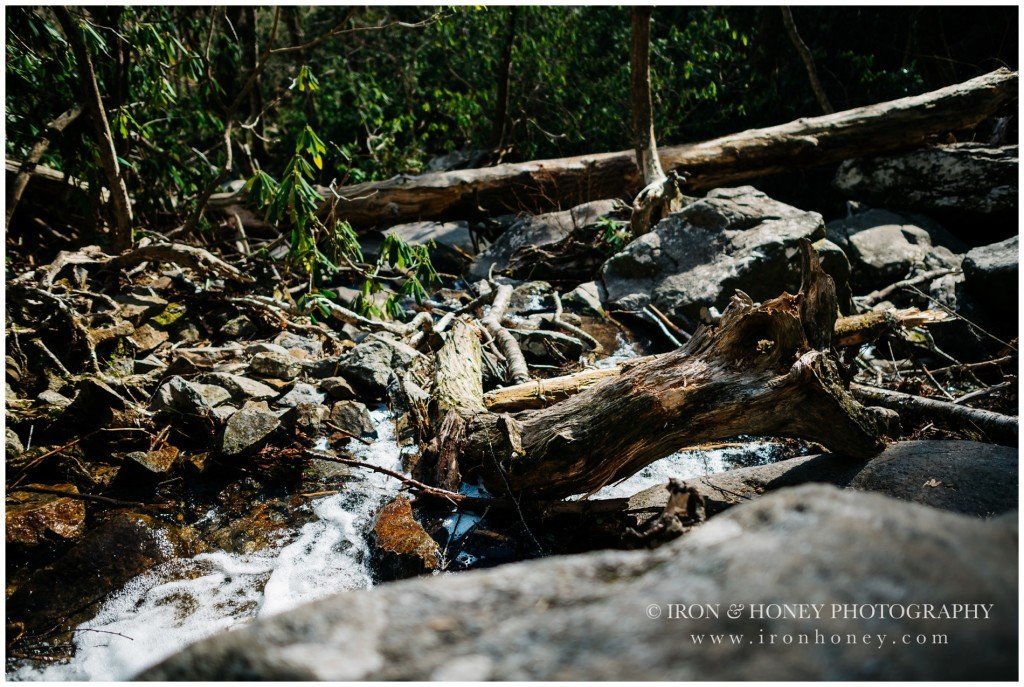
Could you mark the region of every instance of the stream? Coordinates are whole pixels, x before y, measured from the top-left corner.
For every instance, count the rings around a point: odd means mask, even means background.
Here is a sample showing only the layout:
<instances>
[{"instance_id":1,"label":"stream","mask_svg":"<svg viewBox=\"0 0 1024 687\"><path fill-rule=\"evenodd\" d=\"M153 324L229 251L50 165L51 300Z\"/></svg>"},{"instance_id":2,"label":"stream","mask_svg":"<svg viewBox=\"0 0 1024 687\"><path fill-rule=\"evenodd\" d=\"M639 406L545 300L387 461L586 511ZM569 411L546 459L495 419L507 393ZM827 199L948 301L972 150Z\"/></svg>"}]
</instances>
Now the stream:
<instances>
[{"instance_id":1,"label":"stream","mask_svg":"<svg viewBox=\"0 0 1024 687\"><path fill-rule=\"evenodd\" d=\"M104 602L95 617L75 628L73 658L66 663L40 664L24 661L6 676L13 680L125 680L198 640L243 626L255 618L276 614L335 593L374 586L368 538L377 511L401 489L398 481L376 472L358 471L354 488L310 501L312 520L280 537L274 547L247 555L214 550L186 559L173 559L135 578ZM666 481L670 477L691 478L749 465L771 462L793 454L774 442L751 440L717 447L677 452L651 465L627 479L599 490L592 498L621 498ZM370 412L378 438L368 445L352 440L347 449L354 458L403 473L402 449L397 441L393 417L384 405ZM454 513L443 522L451 542L458 541L482 519L473 513ZM637 355L631 344L620 338L618 349L598 365L615 365ZM455 559L462 569L473 567L479 557L472 551L462 550ZM463 484L462 493L487 496L479 487ZM204 516L213 519L219 515L214 508ZM326 449L326 440L317 449Z\"/></svg>"}]
</instances>

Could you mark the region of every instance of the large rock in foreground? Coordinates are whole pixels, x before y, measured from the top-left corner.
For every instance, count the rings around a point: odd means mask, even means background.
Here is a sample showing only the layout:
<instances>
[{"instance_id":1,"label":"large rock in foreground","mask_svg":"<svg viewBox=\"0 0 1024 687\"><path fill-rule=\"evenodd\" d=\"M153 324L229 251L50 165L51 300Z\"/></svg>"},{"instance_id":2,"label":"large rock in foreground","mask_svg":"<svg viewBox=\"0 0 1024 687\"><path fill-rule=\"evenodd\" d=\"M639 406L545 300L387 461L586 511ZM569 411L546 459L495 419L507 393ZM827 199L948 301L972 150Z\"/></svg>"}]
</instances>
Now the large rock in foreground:
<instances>
[{"instance_id":1,"label":"large rock in foreground","mask_svg":"<svg viewBox=\"0 0 1024 687\"><path fill-rule=\"evenodd\" d=\"M1018 145L992 147L971 143L959 143L922 149L898 155L872 157L846 161L839 167L834 182L835 188L851 197L874 205L932 212L951 210L986 215L1016 210L1018 191Z\"/></svg>"},{"instance_id":2,"label":"large rock in foreground","mask_svg":"<svg viewBox=\"0 0 1024 687\"><path fill-rule=\"evenodd\" d=\"M704 198L661 221L654 230L633 241L605 263L601 272L609 304L614 308L637 310L651 303L667 314L695 324L700 319L702 309L713 307L723 310L737 289L747 292L755 301L767 300L787 290L795 294L800 282L799 239L804 238L815 240L825 236L822 215L801 210L774 200L750 186L713 190Z\"/></svg>"},{"instance_id":3,"label":"large rock in foreground","mask_svg":"<svg viewBox=\"0 0 1024 687\"><path fill-rule=\"evenodd\" d=\"M1017 519L982 521L884 497L818 485L781 491L733 509L655 552L605 552L511 564L491 570L400 582L371 590L342 594L195 645L141 675L151 680L353 680L357 679L562 680L655 680L828 679L861 680L1015 679L1017 668ZM806 619L752 618L752 604L822 604L818 615L805 605ZM909 604L931 604L932 612L984 603L988 619L945 620L922 617L922 607ZM879 608L911 611L912 618L880 617Z\"/></svg>"}]
</instances>

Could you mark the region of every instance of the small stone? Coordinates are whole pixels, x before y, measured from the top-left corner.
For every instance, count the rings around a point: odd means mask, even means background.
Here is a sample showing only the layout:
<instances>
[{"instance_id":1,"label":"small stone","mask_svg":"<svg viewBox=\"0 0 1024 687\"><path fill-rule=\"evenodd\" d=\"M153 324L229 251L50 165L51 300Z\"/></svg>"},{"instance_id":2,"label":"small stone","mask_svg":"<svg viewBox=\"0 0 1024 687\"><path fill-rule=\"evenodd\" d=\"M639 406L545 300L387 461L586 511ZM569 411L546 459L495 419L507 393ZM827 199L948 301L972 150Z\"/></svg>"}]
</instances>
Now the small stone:
<instances>
[{"instance_id":1,"label":"small stone","mask_svg":"<svg viewBox=\"0 0 1024 687\"><path fill-rule=\"evenodd\" d=\"M168 302L164 299L157 296L143 293L130 293L116 296L115 301L119 304L118 317L130 321L133 325L138 325L148 317L164 310L167 306Z\"/></svg>"},{"instance_id":2,"label":"small stone","mask_svg":"<svg viewBox=\"0 0 1024 687\"><path fill-rule=\"evenodd\" d=\"M603 288L597 281L592 281L581 284L561 297L564 306L569 309L573 309L584 314L595 314L601 316L605 315L602 303Z\"/></svg>"},{"instance_id":3,"label":"small stone","mask_svg":"<svg viewBox=\"0 0 1024 687\"><path fill-rule=\"evenodd\" d=\"M220 422L226 422L233 414L237 412L238 408L228 405L222 405L213 409L213 417Z\"/></svg>"},{"instance_id":4,"label":"small stone","mask_svg":"<svg viewBox=\"0 0 1024 687\"><path fill-rule=\"evenodd\" d=\"M330 377L320 382L319 388L336 400L347 400L356 398L357 396L355 391L343 377Z\"/></svg>"},{"instance_id":5,"label":"small stone","mask_svg":"<svg viewBox=\"0 0 1024 687\"><path fill-rule=\"evenodd\" d=\"M289 392L276 401L276 405L288 407L294 407L301 403L323 404L325 398L325 394L318 392L315 386L305 383L297 382Z\"/></svg>"},{"instance_id":6,"label":"small stone","mask_svg":"<svg viewBox=\"0 0 1024 687\"><path fill-rule=\"evenodd\" d=\"M322 425L329 415L328 408L320 403L298 403L281 418L286 424L297 432L311 438L322 434Z\"/></svg>"},{"instance_id":7,"label":"small stone","mask_svg":"<svg viewBox=\"0 0 1024 687\"><path fill-rule=\"evenodd\" d=\"M377 433L371 417L366 406L356 401L345 400L336 402L332 409L330 418L333 425L339 430L352 437L370 440L377 438Z\"/></svg>"},{"instance_id":8,"label":"small stone","mask_svg":"<svg viewBox=\"0 0 1024 687\"><path fill-rule=\"evenodd\" d=\"M44 494L20 491L8 494L6 501L6 540L8 544L15 543L27 546L35 546L45 541L47 535L51 534L65 540L74 539L83 534L86 511L85 503L80 500L53 494ZM33 484L28 486L41 487L78 494L77 488L70 484L46 485Z\"/></svg>"},{"instance_id":9,"label":"small stone","mask_svg":"<svg viewBox=\"0 0 1024 687\"><path fill-rule=\"evenodd\" d=\"M295 379L301 372L302 368L298 360L286 352L264 351L255 354L250 362L250 369L257 375L285 380Z\"/></svg>"},{"instance_id":10,"label":"small stone","mask_svg":"<svg viewBox=\"0 0 1024 687\"><path fill-rule=\"evenodd\" d=\"M200 379L205 383L219 386L227 390L235 401L255 400L265 400L277 397L280 393L275 389L263 383L238 375L220 372L204 374Z\"/></svg>"},{"instance_id":11,"label":"small stone","mask_svg":"<svg viewBox=\"0 0 1024 687\"><path fill-rule=\"evenodd\" d=\"M323 346L319 340L311 339L294 334L286 331L281 333L274 339L274 343L282 347L294 356L297 351L302 351L302 358L316 358L321 354Z\"/></svg>"},{"instance_id":12,"label":"small stone","mask_svg":"<svg viewBox=\"0 0 1024 687\"><path fill-rule=\"evenodd\" d=\"M5 452L8 457L15 458L25 451L24 447L18 435L8 426L5 430Z\"/></svg>"},{"instance_id":13,"label":"small stone","mask_svg":"<svg viewBox=\"0 0 1024 687\"><path fill-rule=\"evenodd\" d=\"M192 383L179 376L174 376L161 387L154 396L150 405L151 409L158 412L175 413L190 415L208 415L212 407L203 392L198 385Z\"/></svg>"},{"instance_id":14,"label":"small stone","mask_svg":"<svg viewBox=\"0 0 1024 687\"><path fill-rule=\"evenodd\" d=\"M226 336L233 338L245 338L256 334L256 327L248 317L243 314L226 322L221 328L221 332Z\"/></svg>"},{"instance_id":15,"label":"small stone","mask_svg":"<svg viewBox=\"0 0 1024 687\"><path fill-rule=\"evenodd\" d=\"M150 473L157 475L163 475L168 473L172 469L174 462L180 452L176 447L170 446L165 447L149 451L137 451L126 454L125 459L141 467Z\"/></svg>"},{"instance_id":16,"label":"small stone","mask_svg":"<svg viewBox=\"0 0 1024 687\"><path fill-rule=\"evenodd\" d=\"M130 338L140 352L147 353L156 349L168 340L170 335L167 331L161 329L157 329L147 324L145 324L135 329Z\"/></svg>"},{"instance_id":17,"label":"small stone","mask_svg":"<svg viewBox=\"0 0 1024 687\"><path fill-rule=\"evenodd\" d=\"M165 368L167 366L159 359L153 355L149 355L145 357L135 360L133 370L135 374L145 374Z\"/></svg>"},{"instance_id":18,"label":"small stone","mask_svg":"<svg viewBox=\"0 0 1024 687\"><path fill-rule=\"evenodd\" d=\"M244 349L244 353L248 356L253 356L257 354L266 352L273 353L286 354L288 353L287 349L280 345L275 343L265 342L258 342L247 345Z\"/></svg>"},{"instance_id":19,"label":"small stone","mask_svg":"<svg viewBox=\"0 0 1024 687\"><path fill-rule=\"evenodd\" d=\"M559 332L540 330L527 330L509 329L509 331L518 342L528 362L559 365L571 361L577 361L584 352L584 345L575 337Z\"/></svg>"},{"instance_id":20,"label":"small stone","mask_svg":"<svg viewBox=\"0 0 1024 687\"><path fill-rule=\"evenodd\" d=\"M72 402L72 400L61 394L51 390L45 390L36 398L38 402L45 405L54 406L62 408L69 406Z\"/></svg>"},{"instance_id":21,"label":"small stone","mask_svg":"<svg viewBox=\"0 0 1024 687\"><path fill-rule=\"evenodd\" d=\"M193 382L192 384L200 393L211 408L230 400L231 396L230 392L219 385L205 384Z\"/></svg>"},{"instance_id":22,"label":"small stone","mask_svg":"<svg viewBox=\"0 0 1024 687\"><path fill-rule=\"evenodd\" d=\"M253 402L249 401L228 419L222 439L221 446L222 452L227 455L238 455L248 453L258 449L280 425L280 420L276 414L270 410L265 402Z\"/></svg>"}]
</instances>

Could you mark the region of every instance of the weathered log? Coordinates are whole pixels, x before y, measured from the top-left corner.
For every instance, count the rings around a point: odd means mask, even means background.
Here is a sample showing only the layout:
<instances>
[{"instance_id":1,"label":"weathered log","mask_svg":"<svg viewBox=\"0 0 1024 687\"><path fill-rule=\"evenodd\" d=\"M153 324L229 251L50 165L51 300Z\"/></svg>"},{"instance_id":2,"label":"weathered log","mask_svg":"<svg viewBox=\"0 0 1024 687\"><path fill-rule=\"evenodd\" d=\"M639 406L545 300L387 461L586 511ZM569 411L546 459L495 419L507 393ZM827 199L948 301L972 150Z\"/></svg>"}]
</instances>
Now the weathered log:
<instances>
[{"instance_id":1,"label":"weathered log","mask_svg":"<svg viewBox=\"0 0 1024 687\"><path fill-rule=\"evenodd\" d=\"M982 432L993 441L1016 446L1018 442L1018 418L990 411L938 400L870 386L855 384L850 386L852 394L861 401L888 408L906 416L934 422L938 425L953 429L973 428Z\"/></svg>"},{"instance_id":2,"label":"weathered log","mask_svg":"<svg viewBox=\"0 0 1024 687\"><path fill-rule=\"evenodd\" d=\"M685 192L695 193L757 177L886 152L911 149L925 143L931 136L972 127L1017 100L1017 73L1001 69L972 80L927 93L814 118L804 118L778 126L747 131L704 142L659 148L659 155L664 171L685 170L687 177ZM604 198L632 199L644 185L632 150L557 159L505 164L481 169L398 176L382 182L370 182L333 190L323 189L325 200L323 212L362 226L516 211L542 212Z\"/></svg>"},{"instance_id":3,"label":"weathered log","mask_svg":"<svg viewBox=\"0 0 1024 687\"><path fill-rule=\"evenodd\" d=\"M479 472L491 490L520 494L526 498L554 498L575 493L589 493L637 471L681 447L748 434L797 437L817 441L833 452L860 458L875 455L883 446L877 413L860 406L843 386L836 363L828 351L837 312L834 283L822 270L809 242L803 242L809 268L800 295L784 294L757 307L745 294L737 293L718 326L701 328L683 348L662 356L625 366L620 375L550 407L513 416L485 413L471 418L461 465L463 474Z\"/></svg>"},{"instance_id":4,"label":"weathered log","mask_svg":"<svg viewBox=\"0 0 1024 687\"><path fill-rule=\"evenodd\" d=\"M483 398L485 406L492 412L514 412L520 410L542 408L575 395L601 381L619 375L622 371L622 365L608 368L586 370L573 374L538 380L493 390L486 393ZM875 311L863 314L840 318L835 323L833 344L837 347L854 346L872 340L885 333L894 331L900 327L916 327L950 320L949 316L942 311L910 309ZM666 354L636 358L628 364L635 364L660 357Z\"/></svg>"},{"instance_id":5,"label":"weathered log","mask_svg":"<svg viewBox=\"0 0 1024 687\"><path fill-rule=\"evenodd\" d=\"M515 383L524 383L529 381L530 377L524 357L515 339L501 323L508 308L513 290L510 285L498 285L495 296L486 315L479 321L491 336L506 360L508 378Z\"/></svg>"}]
</instances>

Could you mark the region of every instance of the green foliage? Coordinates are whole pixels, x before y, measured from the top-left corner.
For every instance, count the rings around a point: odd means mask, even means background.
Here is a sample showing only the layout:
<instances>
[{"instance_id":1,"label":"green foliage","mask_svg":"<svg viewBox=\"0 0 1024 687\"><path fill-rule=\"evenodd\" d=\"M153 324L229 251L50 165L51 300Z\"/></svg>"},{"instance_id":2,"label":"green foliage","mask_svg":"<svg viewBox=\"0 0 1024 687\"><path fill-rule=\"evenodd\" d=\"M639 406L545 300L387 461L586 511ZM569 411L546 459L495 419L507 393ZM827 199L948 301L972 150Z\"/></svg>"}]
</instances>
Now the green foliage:
<instances>
[{"instance_id":1,"label":"green foliage","mask_svg":"<svg viewBox=\"0 0 1024 687\"><path fill-rule=\"evenodd\" d=\"M597 220L597 225L601 232L600 238L602 242L610 246L613 250L618 251L622 249L633 237L629 227L629 222L624 220L619 220L609 217L602 217Z\"/></svg>"},{"instance_id":2,"label":"green foliage","mask_svg":"<svg viewBox=\"0 0 1024 687\"><path fill-rule=\"evenodd\" d=\"M225 164L224 133L229 119L234 156L229 178L248 178L249 193L270 219L289 228L293 263L309 271L339 264L351 248L344 228L322 226L314 217L315 185L354 183L423 171L433 156L453 151L489 149L495 141L498 82L507 48L511 45L506 159L533 159L630 148L629 8L540 6L500 7L302 7L98 6L72 9L91 54L138 223L157 230L180 225ZM660 143L694 141L750 127L780 123L819 112L804 67L782 28L778 7L664 6L653 12L651 61L656 131ZM840 110L943 86L936 73L963 80L1001 64L1016 65L1016 40L1003 34L1016 20L1015 8L797 7L793 14L834 105ZM53 118L81 102L78 66L50 7L6 8L6 154L23 159ZM56 139L42 162L98 188L105 185L92 126L84 116ZM240 96L264 50L294 47L266 58L252 92ZM934 58L936 41L950 57ZM946 36L930 35L945 22Z\"/></svg>"}]
</instances>

